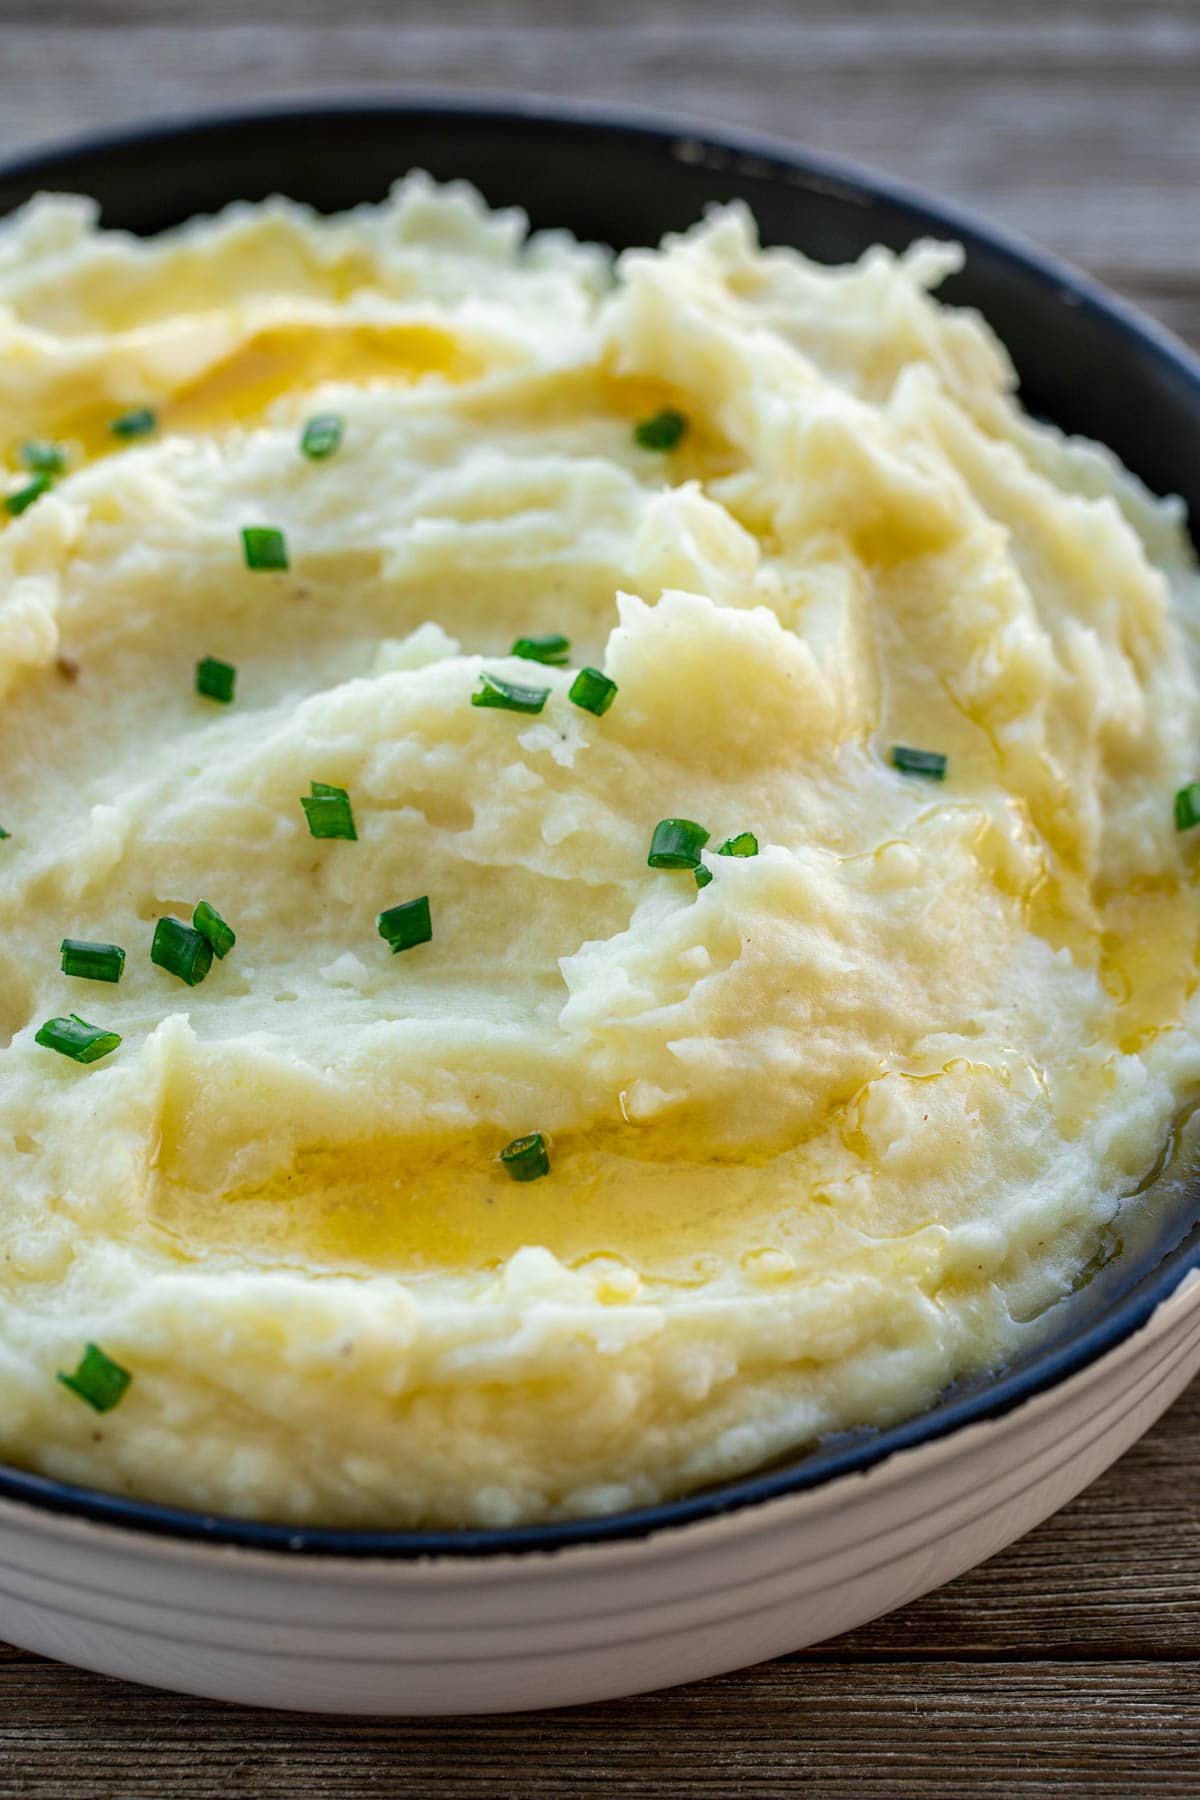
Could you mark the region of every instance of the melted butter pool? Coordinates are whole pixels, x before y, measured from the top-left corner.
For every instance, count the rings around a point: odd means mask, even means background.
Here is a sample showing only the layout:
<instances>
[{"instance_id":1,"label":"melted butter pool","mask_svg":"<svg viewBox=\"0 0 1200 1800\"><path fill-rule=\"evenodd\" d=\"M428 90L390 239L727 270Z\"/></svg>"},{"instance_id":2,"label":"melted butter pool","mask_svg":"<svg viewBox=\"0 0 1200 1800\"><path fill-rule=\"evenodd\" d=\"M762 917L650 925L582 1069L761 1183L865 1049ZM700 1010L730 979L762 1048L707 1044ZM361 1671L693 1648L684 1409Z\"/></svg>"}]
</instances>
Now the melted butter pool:
<instances>
[{"instance_id":1,"label":"melted butter pool","mask_svg":"<svg viewBox=\"0 0 1200 1800\"><path fill-rule=\"evenodd\" d=\"M513 1181L496 1159L503 1140L491 1132L308 1146L268 1180L217 1196L196 1192L160 1168L149 1209L152 1222L172 1236L185 1254L223 1253L349 1272L389 1272L413 1277L495 1270L524 1245L543 1245L570 1267L596 1256L612 1256L644 1273L681 1282L704 1281L727 1255L773 1248L772 1217L792 1153L689 1161L682 1134L672 1146L663 1133L636 1132L637 1148L630 1145L630 1128L600 1127L551 1139L551 1176L527 1184Z\"/></svg>"},{"instance_id":2,"label":"melted butter pool","mask_svg":"<svg viewBox=\"0 0 1200 1800\"><path fill-rule=\"evenodd\" d=\"M551 1140L552 1174L531 1183L513 1182L497 1159L504 1135L493 1130L302 1145L288 1164L263 1179L216 1193L194 1186L168 1139L160 1152L147 1207L147 1222L187 1260L217 1253L244 1262L417 1279L494 1272L525 1245L544 1246L569 1268L608 1257L646 1277L679 1285L704 1284L722 1269L739 1265L756 1279L780 1279L804 1264L810 1278L822 1261L831 1269L852 1238L859 1259L868 1243L893 1268L927 1252L914 1242L934 1225L879 1220L879 1237L832 1204L810 1152L832 1130L862 1176L879 1177L880 1161L856 1123L864 1091L841 1097L803 1138L716 1149L697 1125L601 1123L563 1132ZM1110 1056L1059 1070L1053 1086L1032 1070L1061 1129L1068 1130L1104 1099L1120 1056L1181 1023L1195 984L1199 926L1193 897L1183 884L1163 881L1108 898L1088 929L1054 883L1042 883L1024 900L1032 923L1099 976L1116 1003ZM960 1057L931 1072L880 1062L876 1080L900 1077L935 1085L968 1065ZM980 1058L978 1069L1007 1087L1009 1070Z\"/></svg>"},{"instance_id":3,"label":"melted butter pool","mask_svg":"<svg viewBox=\"0 0 1200 1800\"><path fill-rule=\"evenodd\" d=\"M196 435L260 421L278 399L335 381L366 386L383 383L410 385L431 375L458 384L481 374L481 359L450 330L418 321L352 322L333 318L326 323L310 320L276 323L252 332L189 381L170 390L128 396L129 406L149 404L157 415L156 436L177 432ZM4 420L5 433L15 442L24 437L48 439L67 448L70 469L128 448L128 442L112 433L112 420L123 410L106 394L82 395L77 380L45 393L38 418Z\"/></svg>"}]
</instances>

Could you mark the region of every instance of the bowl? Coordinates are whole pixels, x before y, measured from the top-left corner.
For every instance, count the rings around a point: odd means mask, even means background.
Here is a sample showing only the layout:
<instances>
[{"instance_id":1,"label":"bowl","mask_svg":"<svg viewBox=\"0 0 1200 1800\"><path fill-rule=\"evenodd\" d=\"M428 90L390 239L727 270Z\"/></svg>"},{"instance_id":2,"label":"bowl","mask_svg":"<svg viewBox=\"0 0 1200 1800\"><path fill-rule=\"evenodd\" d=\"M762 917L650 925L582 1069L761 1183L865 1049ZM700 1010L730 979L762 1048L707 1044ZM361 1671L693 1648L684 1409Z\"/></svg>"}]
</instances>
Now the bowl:
<instances>
[{"instance_id":1,"label":"bowl","mask_svg":"<svg viewBox=\"0 0 1200 1800\"><path fill-rule=\"evenodd\" d=\"M888 1429L845 1434L756 1475L640 1511L543 1527L488 1531L394 1532L303 1529L171 1510L0 1468L0 1635L21 1646L112 1675L226 1700L319 1711L422 1714L503 1711L583 1702L695 1679L811 1644L900 1605L990 1556L1079 1492L1147 1429L1200 1367L1200 1183L1177 1178L1146 1211L1142 1236L1059 1310L1038 1347L998 1374L961 1383L919 1416ZM235 200L282 192L327 211L378 198L409 167L473 181L493 205L520 204L534 221L615 245L646 244L694 221L709 202L742 197L755 209L765 243L792 244L823 261L848 261L876 241L898 249L921 236L954 237L966 247L966 266L940 290L951 304L977 306L1009 346L1027 410L1106 443L1155 491L1179 493L1200 518L1200 364L1165 332L1072 270L973 219L892 182L766 139L657 118L512 100L396 99L311 105L189 120L79 141L0 166L0 214L45 188L94 194L106 224L148 234Z\"/></svg>"}]
</instances>

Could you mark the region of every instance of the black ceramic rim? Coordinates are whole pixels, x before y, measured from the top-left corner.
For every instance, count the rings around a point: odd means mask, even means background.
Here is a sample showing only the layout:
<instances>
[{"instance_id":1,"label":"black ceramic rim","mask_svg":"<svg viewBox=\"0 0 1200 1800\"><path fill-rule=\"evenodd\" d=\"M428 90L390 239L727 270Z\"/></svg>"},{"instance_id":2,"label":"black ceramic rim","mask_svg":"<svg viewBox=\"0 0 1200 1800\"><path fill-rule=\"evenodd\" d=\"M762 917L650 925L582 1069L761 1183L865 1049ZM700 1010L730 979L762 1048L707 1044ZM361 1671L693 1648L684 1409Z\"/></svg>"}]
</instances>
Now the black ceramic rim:
<instances>
[{"instance_id":1,"label":"black ceramic rim","mask_svg":"<svg viewBox=\"0 0 1200 1800\"><path fill-rule=\"evenodd\" d=\"M344 1530L259 1523L142 1502L0 1467L0 1499L146 1535L291 1555L408 1560L436 1557L500 1557L639 1539L813 1489L847 1475L861 1474L895 1454L945 1437L970 1425L999 1418L1111 1352L1143 1326L1200 1262L1200 1195L1195 1192L1174 1246L1125 1273L1122 1292L1096 1322L1060 1343L1031 1353L1001 1376L974 1380L915 1417L893 1427L836 1438L793 1463L676 1500L599 1518L532 1527L427 1531ZM311 122L317 127L388 115L428 125L491 127L590 137L598 150L613 139L635 144L660 157L689 159L752 178L834 196L852 205L887 204L911 215L919 231L958 240L968 251L1008 266L1017 278L1139 346L1157 381L1179 391L1200 418L1200 362L1172 335L1066 264L911 187L755 133L712 129L693 121L583 104L559 106L524 97L427 94L382 98L346 96L202 115L48 145L0 165L0 191L55 186L71 191L75 166L136 151L152 170L154 148L193 139L198 151L224 133Z\"/></svg>"}]
</instances>

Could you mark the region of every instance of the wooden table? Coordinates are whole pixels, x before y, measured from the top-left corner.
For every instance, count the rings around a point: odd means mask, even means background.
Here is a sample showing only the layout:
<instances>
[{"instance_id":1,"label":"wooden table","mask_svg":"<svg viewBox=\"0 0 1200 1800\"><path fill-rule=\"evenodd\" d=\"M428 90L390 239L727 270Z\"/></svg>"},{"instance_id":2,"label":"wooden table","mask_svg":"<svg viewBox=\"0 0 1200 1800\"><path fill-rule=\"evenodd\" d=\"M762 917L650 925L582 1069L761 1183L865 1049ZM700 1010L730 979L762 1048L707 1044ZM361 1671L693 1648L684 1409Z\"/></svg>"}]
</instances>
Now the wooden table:
<instances>
[{"instance_id":1,"label":"wooden table","mask_svg":"<svg viewBox=\"0 0 1200 1800\"><path fill-rule=\"evenodd\" d=\"M817 1650L684 1690L556 1715L424 1723L320 1720L237 1710L129 1688L0 1649L0 1796L130 1800L135 1796L448 1796L476 1800L664 1796L915 1797L1200 1795L1200 1397L1193 1391L1111 1474L1045 1527L982 1569L886 1620ZM85 126L332 87L494 87L658 105L706 119L747 123L903 174L1002 220L1087 267L1196 343L1200 338L1200 8L1191 0L948 0L944 2L709 0L417 0L0 0L0 154Z\"/></svg>"}]
</instances>

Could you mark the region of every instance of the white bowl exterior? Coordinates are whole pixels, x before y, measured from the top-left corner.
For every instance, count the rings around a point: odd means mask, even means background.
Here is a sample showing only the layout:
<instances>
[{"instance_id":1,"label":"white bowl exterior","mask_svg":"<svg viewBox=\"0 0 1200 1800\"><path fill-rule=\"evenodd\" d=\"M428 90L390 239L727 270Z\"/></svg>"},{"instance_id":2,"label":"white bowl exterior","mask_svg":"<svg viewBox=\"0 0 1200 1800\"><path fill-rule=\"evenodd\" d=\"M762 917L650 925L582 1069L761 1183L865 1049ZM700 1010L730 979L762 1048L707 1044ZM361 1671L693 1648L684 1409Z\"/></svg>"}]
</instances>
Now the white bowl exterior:
<instances>
[{"instance_id":1,"label":"white bowl exterior","mask_svg":"<svg viewBox=\"0 0 1200 1800\"><path fill-rule=\"evenodd\" d=\"M615 1697L716 1674L820 1641L897 1607L994 1554L1077 1494L1141 1435L1200 1369L1200 1272L1193 1272L1141 1330L1079 1373L1006 1414L900 1453L860 1475L637 1540L502 1558L440 1558L419 1562L293 1556L152 1536L0 1501L0 1636L33 1651L127 1679L237 1702L314 1711L419 1715L524 1710Z\"/></svg>"}]
</instances>

